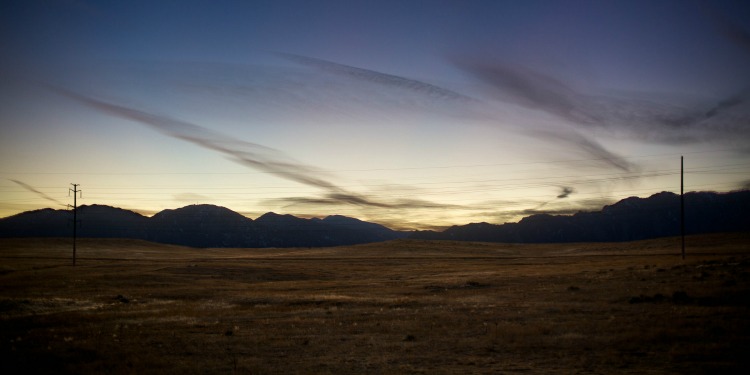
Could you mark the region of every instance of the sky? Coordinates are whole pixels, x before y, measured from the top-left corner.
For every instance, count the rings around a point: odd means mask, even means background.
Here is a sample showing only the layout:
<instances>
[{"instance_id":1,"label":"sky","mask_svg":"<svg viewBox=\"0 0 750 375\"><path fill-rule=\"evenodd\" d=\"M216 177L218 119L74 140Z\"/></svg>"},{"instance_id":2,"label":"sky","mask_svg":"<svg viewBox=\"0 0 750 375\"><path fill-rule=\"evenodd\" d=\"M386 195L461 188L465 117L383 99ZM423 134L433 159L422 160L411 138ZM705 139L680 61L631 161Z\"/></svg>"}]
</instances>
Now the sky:
<instances>
[{"instance_id":1,"label":"sky","mask_svg":"<svg viewBox=\"0 0 750 375\"><path fill-rule=\"evenodd\" d=\"M61 209L72 203L71 182L83 192L77 203L113 205L147 215L192 204L216 204L255 219L266 211L312 218L338 214L383 224L394 229L437 229L474 222L506 223L537 213L564 214L595 210L629 196L646 197L662 191L680 193L680 156L684 157L685 191L731 191L750 188L750 3L743 1L615 1L141 1L32 0L1 2L0 16L0 218L47 207Z\"/></svg>"}]
</instances>

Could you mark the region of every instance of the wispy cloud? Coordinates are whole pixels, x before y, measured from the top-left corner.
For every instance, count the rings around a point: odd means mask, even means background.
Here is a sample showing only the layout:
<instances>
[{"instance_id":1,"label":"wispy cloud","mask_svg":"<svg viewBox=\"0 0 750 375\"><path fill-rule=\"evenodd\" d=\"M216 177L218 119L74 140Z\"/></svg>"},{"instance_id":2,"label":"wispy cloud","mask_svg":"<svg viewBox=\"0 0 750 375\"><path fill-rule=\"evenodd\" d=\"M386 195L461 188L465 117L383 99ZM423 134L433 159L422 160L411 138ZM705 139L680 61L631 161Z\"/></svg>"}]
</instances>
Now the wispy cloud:
<instances>
[{"instance_id":1,"label":"wispy cloud","mask_svg":"<svg viewBox=\"0 0 750 375\"><path fill-rule=\"evenodd\" d=\"M476 99L448 89L420 81L399 76L342 64L321 59L287 53L277 53L277 55L291 61L307 66L331 73L348 77L354 79L382 85L394 88L407 90L431 97L442 99L466 101L469 102L476 101Z\"/></svg>"},{"instance_id":2,"label":"wispy cloud","mask_svg":"<svg viewBox=\"0 0 750 375\"><path fill-rule=\"evenodd\" d=\"M708 119L709 118L714 117L725 111L744 103L747 101L749 89L748 92L743 92L735 95L719 102L713 107L706 111L704 117Z\"/></svg>"},{"instance_id":3,"label":"wispy cloud","mask_svg":"<svg viewBox=\"0 0 750 375\"><path fill-rule=\"evenodd\" d=\"M703 109L657 102L652 100L591 94L585 94L558 78L526 68L500 62L494 63L464 59L455 59L454 64L493 89L493 96L499 100L546 113L583 130L599 129L641 140L667 144L683 144L750 135L750 110L746 104L748 93L738 94L722 100L704 105ZM581 134L567 135L556 132L565 139L579 144L593 155L601 154L604 148ZM617 163L617 168L624 169L625 164Z\"/></svg>"},{"instance_id":4,"label":"wispy cloud","mask_svg":"<svg viewBox=\"0 0 750 375\"><path fill-rule=\"evenodd\" d=\"M27 190L36 194L42 198L55 203L59 205L67 207L67 204L61 202L40 191L29 185L21 181L13 179L8 179L11 181L22 187Z\"/></svg>"},{"instance_id":5,"label":"wispy cloud","mask_svg":"<svg viewBox=\"0 0 750 375\"><path fill-rule=\"evenodd\" d=\"M500 89L503 94L501 98L529 108L550 112L573 123L593 126L601 121L591 111L585 111L580 103L582 99L579 94L559 80L525 69L501 65L490 66L465 62L460 65L483 80ZM412 91L424 96L464 102L481 102L469 96L447 89L415 80L380 72L294 54L278 53L279 56L301 64L349 78L383 85L395 89L403 89ZM601 161L624 171L632 171L634 166L603 146L592 138L575 131L545 129L536 132L537 138L571 146Z\"/></svg>"},{"instance_id":6,"label":"wispy cloud","mask_svg":"<svg viewBox=\"0 0 750 375\"><path fill-rule=\"evenodd\" d=\"M368 199L361 195L349 194L328 194L322 197L287 197L270 199L263 202L267 204L281 204L287 207L304 206L319 208L348 204L364 207L374 208L397 209L447 209L451 208L456 209L466 209L466 206L438 203L425 200L415 199L398 199L386 201L376 201Z\"/></svg>"},{"instance_id":7,"label":"wispy cloud","mask_svg":"<svg viewBox=\"0 0 750 375\"><path fill-rule=\"evenodd\" d=\"M168 136L183 140L220 153L237 162L258 170L271 173L283 178L311 186L332 190L340 190L336 185L320 177L323 173L303 164L294 161L278 150L255 143L235 139L194 124L163 115L159 115L99 100L60 88L52 88L58 93L95 109L113 116L130 120L144 124Z\"/></svg>"},{"instance_id":8,"label":"wispy cloud","mask_svg":"<svg viewBox=\"0 0 750 375\"><path fill-rule=\"evenodd\" d=\"M603 163L625 172L634 172L638 167L623 157L608 150L598 142L591 138L585 136L576 130L570 130L544 129L546 130L533 130L527 131L531 136L547 140L554 143L561 143L571 146L572 148L592 157L592 161Z\"/></svg>"},{"instance_id":9,"label":"wispy cloud","mask_svg":"<svg viewBox=\"0 0 750 375\"><path fill-rule=\"evenodd\" d=\"M147 112L100 100L59 88L51 88L60 94L92 108L116 117L127 119L147 125L162 133L220 153L238 163L259 171L268 172L285 179L324 190L324 198L292 198L289 202L325 204L329 203L346 204L364 207L391 208L404 208L420 206L427 207L438 207L442 205L425 201L402 201L386 202L344 189L329 180L327 174L313 167L295 161L278 150L255 143L237 140L195 124L165 116Z\"/></svg>"},{"instance_id":10,"label":"wispy cloud","mask_svg":"<svg viewBox=\"0 0 750 375\"><path fill-rule=\"evenodd\" d=\"M581 95L562 81L547 75L525 68L502 63L489 63L464 59L454 59L455 65L489 86L495 89L492 93L497 99L513 103L524 107L543 111L577 124L593 125L602 122L594 114L584 110L580 105Z\"/></svg>"},{"instance_id":11,"label":"wispy cloud","mask_svg":"<svg viewBox=\"0 0 750 375\"><path fill-rule=\"evenodd\" d=\"M193 193L180 193L174 195L174 199L177 201L184 202L206 202L210 200L210 198L204 195Z\"/></svg>"}]
</instances>

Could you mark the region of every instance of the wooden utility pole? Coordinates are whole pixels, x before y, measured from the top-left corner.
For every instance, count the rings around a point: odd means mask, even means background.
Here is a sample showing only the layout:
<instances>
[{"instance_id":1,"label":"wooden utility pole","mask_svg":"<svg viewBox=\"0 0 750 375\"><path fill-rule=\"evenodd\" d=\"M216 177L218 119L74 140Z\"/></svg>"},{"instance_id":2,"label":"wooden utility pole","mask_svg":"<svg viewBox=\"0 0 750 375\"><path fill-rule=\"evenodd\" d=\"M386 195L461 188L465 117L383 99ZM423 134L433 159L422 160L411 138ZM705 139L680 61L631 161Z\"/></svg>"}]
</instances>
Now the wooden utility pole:
<instances>
[{"instance_id":1,"label":"wooden utility pole","mask_svg":"<svg viewBox=\"0 0 750 375\"><path fill-rule=\"evenodd\" d=\"M77 188L80 185L71 183L71 184L74 187L68 191L73 193L74 202L72 207L73 215L73 266L77 265L76 264L76 249L77 231L77 227L79 222L77 218L77 198L80 194L82 198L81 190Z\"/></svg>"},{"instance_id":2,"label":"wooden utility pole","mask_svg":"<svg viewBox=\"0 0 750 375\"><path fill-rule=\"evenodd\" d=\"M681 156L681 193L680 197L681 209L681 249L682 259L685 260L685 220L684 215L685 217L684 202L684 165L683 156Z\"/></svg>"}]
</instances>

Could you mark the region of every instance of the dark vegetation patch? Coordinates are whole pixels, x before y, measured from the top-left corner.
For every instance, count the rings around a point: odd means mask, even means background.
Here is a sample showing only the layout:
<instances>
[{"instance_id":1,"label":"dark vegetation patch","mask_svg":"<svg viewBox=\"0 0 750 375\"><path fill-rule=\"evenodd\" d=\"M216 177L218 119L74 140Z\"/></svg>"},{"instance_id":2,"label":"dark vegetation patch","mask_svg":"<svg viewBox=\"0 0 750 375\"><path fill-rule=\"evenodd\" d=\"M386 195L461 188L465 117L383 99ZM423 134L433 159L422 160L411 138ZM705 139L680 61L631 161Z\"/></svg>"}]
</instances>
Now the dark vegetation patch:
<instances>
[{"instance_id":1,"label":"dark vegetation patch","mask_svg":"<svg viewBox=\"0 0 750 375\"><path fill-rule=\"evenodd\" d=\"M468 281L462 284L435 285L427 285L423 288L431 292L444 292L450 290L471 290L489 288L490 284L481 283L476 281Z\"/></svg>"},{"instance_id":2,"label":"dark vegetation patch","mask_svg":"<svg viewBox=\"0 0 750 375\"><path fill-rule=\"evenodd\" d=\"M652 296L642 295L630 298L629 301L630 304L647 303L656 303L668 301L668 298L662 294L658 293Z\"/></svg>"},{"instance_id":3,"label":"dark vegetation patch","mask_svg":"<svg viewBox=\"0 0 750 375\"><path fill-rule=\"evenodd\" d=\"M232 300L232 304L241 307L261 307L266 306L295 308L304 307L320 307L324 308L337 307L341 307L355 304L352 302L331 299L322 299L290 298L278 298L257 297L253 298L244 298ZM367 305L367 303L357 302L357 306L362 306Z\"/></svg>"},{"instance_id":4,"label":"dark vegetation patch","mask_svg":"<svg viewBox=\"0 0 750 375\"><path fill-rule=\"evenodd\" d=\"M708 307L716 306L750 307L750 288L748 276L749 262L747 256L741 258L733 257L721 260L705 260L693 265L678 265L668 268L660 268L656 269L657 275L650 277L641 277L641 281L652 282L662 284L678 281L685 285L692 285L689 293L685 290L676 290L671 293L642 294L628 298L629 304L652 303L665 303Z\"/></svg>"},{"instance_id":5,"label":"dark vegetation patch","mask_svg":"<svg viewBox=\"0 0 750 375\"><path fill-rule=\"evenodd\" d=\"M195 264L182 267L168 267L161 270L161 272L174 275L189 276L197 278L220 279L251 283L273 281L286 281L307 280L312 277L305 274L288 272L278 269L249 266L243 267L232 267L209 265L193 265Z\"/></svg>"},{"instance_id":6,"label":"dark vegetation patch","mask_svg":"<svg viewBox=\"0 0 750 375\"><path fill-rule=\"evenodd\" d=\"M0 313L15 312L22 311L26 309L31 302L27 299L23 299L19 300L15 299L2 299L0 302Z\"/></svg>"}]
</instances>

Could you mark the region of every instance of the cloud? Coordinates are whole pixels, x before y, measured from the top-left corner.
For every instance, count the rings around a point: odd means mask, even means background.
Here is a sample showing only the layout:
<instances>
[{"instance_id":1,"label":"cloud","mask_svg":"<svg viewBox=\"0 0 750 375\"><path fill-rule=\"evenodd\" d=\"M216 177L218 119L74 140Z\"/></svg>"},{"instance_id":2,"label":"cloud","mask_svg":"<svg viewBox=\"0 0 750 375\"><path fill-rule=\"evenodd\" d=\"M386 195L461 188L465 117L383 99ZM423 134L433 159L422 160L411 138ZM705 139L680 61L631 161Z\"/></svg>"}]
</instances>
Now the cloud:
<instances>
[{"instance_id":1,"label":"cloud","mask_svg":"<svg viewBox=\"0 0 750 375\"><path fill-rule=\"evenodd\" d=\"M707 111L704 116L706 118L710 118L716 116L722 112L737 106L745 102L747 98L747 93L741 93L721 101Z\"/></svg>"},{"instance_id":2,"label":"cloud","mask_svg":"<svg viewBox=\"0 0 750 375\"><path fill-rule=\"evenodd\" d=\"M730 140L747 139L750 135L750 107L747 100L747 92L742 92L714 102L705 101L702 105L681 106L631 98L617 98L602 96L596 97L592 96L585 104L603 119L600 128L635 139L660 144L679 145L700 143L718 140Z\"/></svg>"},{"instance_id":3,"label":"cloud","mask_svg":"<svg viewBox=\"0 0 750 375\"><path fill-rule=\"evenodd\" d=\"M548 130L533 130L527 131L530 135L540 139L544 139L552 142L566 144L594 158L592 160L609 165L625 172L632 172L637 169L636 165L628 161L623 157L607 149L593 139L585 136L579 132L572 130L565 131L559 130Z\"/></svg>"},{"instance_id":4,"label":"cloud","mask_svg":"<svg viewBox=\"0 0 750 375\"><path fill-rule=\"evenodd\" d=\"M541 209L549 203L553 202L554 200L546 202L534 208L507 212L505 214L517 217L524 217L537 214L558 215L572 215L581 212L593 212L600 211L604 206L616 203L618 199L602 197L603 198L593 198L578 200L575 205L561 208Z\"/></svg>"},{"instance_id":5,"label":"cloud","mask_svg":"<svg viewBox=\"0 0 750 375\"><path fill-rule=\"evenodd\" d=\"M713 7L708 7L709 12L717 31L737 46L750 53L750 32L744 29L736 23L731 20L726 16Z\"/></svg>"},{"instance_id":6,"label":"cloud","mask_svg":"<svg viewBox=\"0 0 750 375\"><path fill-rule=\"evenodd\" d=\"M569 120L554 129L546 129L526 118L524 114L511 112L490 102L479 101L455 91L411 79L314 58L288 54L278 55L314 70L279 66L249 66L226 64L205 64L193 63L147 66L149 81L146 85L156 85L155 90L177 88L180 94L187 94L188 103L197 89L202 96L195 108L205 106L207 98L217 100L206 110L211 111L227 105L233 105L259 121L272 121L289 116L292 124L303 122L337 122L344 119L347 124L370 123L378 119L391 121L410 120L409 115L419 113L419 123L432 124L424 119L424 113L433 116L437 123L449 119L457 119L465 123L499 124L510 131L525 133L530 125L532 129L542 129L535 137L574 149L620 170L630 171L632 166L602 144L585 134L590 128L570 132L571 127L565 124L577 119L594 125L592 116L580 114L579 95L562 82L528 70L501 69L501 77L507 76L516 98L535 109L554 108L559 115ZM170 123L154 118L153 114L126 108L126 117L135 117L164 133L195 143L216 137L183 121L181 125L174 125L175 119L166 118ZM294 162L284 166L273 166L274 173L289 172L295 180L313 177L315 181L299 182L318 184L324 180L321 176L292 170L301 163ZM95 103L101 110L112 112L111 103ZM252 156L238 161L244 164L253 164L256 158ZM263 146L255 144L250 147L257 153ZM186 130L176 134L173 130L176 126ZM216 149L216 142L205 147ZM266 171L263 166L249 166ZM322 74L318 71L328 72L333 76ZM122 107L115 111L123 115ZM78 98L84 101L92 98Z\"/></svg>"},{"instance_id":7,"label":"cloud","mask_svg":"<svg viewBox=\"0 0 750 375\"><path fill-rule=\"evenodd\" d=\"M334 193L319 197L294 197L276 198L263 201L267 204L283 204L287 207L296 206L307 206L322 207L346 204L369 208L400 209L459 209L468 207L457 205L443 204L424 200L414 199L401 199L384 202L380 201L374 201L358 194L346 194Z\"/></svg>"},{"instance_id":8,"label":"cloud","mask_svg":"<svg viewBox=\"0 0 750 375\"><path fill-rule=\"evenodd\" d=\"M132 92L141 92L145 89L172 98L180 98L180 105L189 105L189 111L200 111L200 116L213 114L227 118L234 117L240 122L252 117L254 123L274 123L297 128L319 124L336 126L343 123L352 130L385 122L390 124L399 123L409 126L440 124L448 120L477 123L497 120L497 109L480 100L470 98L456 91L419 81L375 71L357 68L323 60L291 55L302 60L310 59L316 63L310 65L296 61L290 63L276 59L274 65L186 62L165 62L108 64L89 74L99 77L98 87L104 92L112 92L131 103L138 103L143 97L121 97ZM70 88L77 87L75 82L57 86Z\"/></svg>"},{"instance_id":9,"label":"cloud","mask_svg":"<svg viewBox=\"0 0 750 375\"><path fill-rule=\"evenodd\" d=\"M559 199L567 198L570 194L574 193L576 191L571 187L561 187L561 191L559 195L556 197Z\"/></svg>"},{"instance_id":10,"label":"cloud","mask_svg":"<svg viewBox=\"0 0 750 375\"><path fill-rule=\"evenodd\" d=\"M92 108L111 115L145 124L166 135L189 142L210 150L216 151L239 163L261 171L272 173L283 178L307 185L330 190L340 190L337 186L322 178L318 177L321 173L313 168L294 161L290 159L280 151L255 143L237 140L192 123L123 106L106 102L58 88L53 89L60 94L75 100Z\"/></svg>"},{"instance_id":11,"label":"cloud","mask_svg":"<svg viewBox=\"0 0 750 375\"><path fill-rule=\"evenodd\" d=\"M580 208L550 209L552 210L542 210L540 206L536 208L523 210L516 213L520 216L543 215L572 215L582 211Z\"/></svg>"},{"instance_id":12,"label":"cloud","mask_svg":"<svg viewBox=\"0 0 750 375\"><path fill-rule=\"evenodd\" d=\"M206 202L210 200L210 198L206 196L200 194L192 193L180 193L174 195L174 200L182 202Z\"/></svg>"},{"instance_id":13,"label":"cloud","mask_svg":"<svg viewBox=\"0 0 750 375\"><path fill-rule=\"evenodd\" d=\"M455 65L491 88L493 96L498 100L549 114L583 130L589 131L594 128L608 131L612 134L625 135L629 138L667 144L687 144L716 139L735 139L739 136L748 137L750 130L750 109L746 105L747 93L740 94L705 105L703 110L692 105L682 106L638 98L616 97L606 95L584 94L558 78L526 68L499 62L493 63L464 59L453 59ZM581 134L563 135L568 140L578 144L595 156L607 150L589 140L579 142L585 138Z\"/></svg>"},{"instance_id":14,"label":"cloud","mask_svg":"<svg viewBox=\"0 0 750 375\"><path fill-rule=\"evenodd\" d=\"M145 124L162 133L223 154L231 160L256 170L268 172L285 179L321 189L325 192L324 199L316 198L306 201L307 198L292 198L292 202L300 203L333 204L348 204L363 207L390 208L446 207L437 203L415 200L399 200L392 202L384 202L344 189L329 181L324 173L312 167L293 160L280 151L254 143L234 139L197 125L163 115L159 115L99 100L59 88L52 88L55 92L107 114Z\"/></svg>"},{"instance_id":15,"label":"cloud","mask_svg":"<svg viewBox=\"0 0 750 375\"><path fill-rule=\"evenodd\" d=\"M574 188L565 186L560 187L560 191L558 195L557 195L555 199L543 202L534 208L532 209L528 209L520 211L524 214L532 214L553 212L557 212L561 214L564 214L568 211L564 210L540 211L540 210L556 199L562 199L566 198L575 192Z\"/></svg>"},{"instance_id":16,"label":"cloud","mask_svg":"<svg viewBox=\"0 0 750 375\"><path fill-rule=\"evenodd\" d=\"M330 73L345 76L354 79L382 85L390 87L412 91L433 98L471 102L477 100L470 97L451 90L427 83L399 76L356 67L310 57L287 53L277 53L277 55L291 61L307 66L322 70Z\"/></svg>"},{"instance_id":17,"label":"cloud","mask_svg":"<svg viewBox=\"0 0 750 375\"><path fill-rule=\"evenodd\" d=\"M740 28L739 26L732 24L726 24L724 30L725 34L733 41L739 46L740 46L750 53L750 32Z\"/></svg>"},{"instance_id":18,"label":"cloud","mask_svg":"<svg viewBox=\"0 0 750 375\"><path fill-rule=\"evenodd\" d=\"M53 202L59 205L67 207L68 205L61 202L40 191L25 183L24 182L12 179L8 179L11 181L17 184L25 189L34 193L46 200Z\"/></svg>"},{"instance_id":19,"label":"cloud","mask_svg":"<svg viewBox=\"0 0 750 375\"><path fill-rule=\"evenodd\" d=\"M524 107L543 111L565 119L573 123L591 125L601 122L594 115L583 110L580 105L581 95L560 80L523 67L513 66L509 64L499 63L490 64L466 59L457 59L453 62L460 68L494 89L492 93L498 99L516 104Z\"/></svg>"},{"instance_id":20,"label":"cloud","mask_svg":"<svg viewBox=\"0 0 750 375\"><path fill-rule=\"evenodd\" d=\"M595 113L585 108L581 103L583 99L581 95L564 83L551 77L533 71L529 69L502 64L489 65L466 60L460 61L455 62L460 67L496 89L495 94L500 100L507 101L528 108L542 111L563 119L572 124L579 126L584 125L588 127L600 124L603 120ZM534 136L558 143L567 143L595 158L621 170L628 172L633 169L633 165L589 137L585 136L579 132L565 129L538 129L527 131Z\"/></svg>"}]
</instances>

